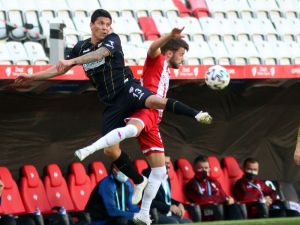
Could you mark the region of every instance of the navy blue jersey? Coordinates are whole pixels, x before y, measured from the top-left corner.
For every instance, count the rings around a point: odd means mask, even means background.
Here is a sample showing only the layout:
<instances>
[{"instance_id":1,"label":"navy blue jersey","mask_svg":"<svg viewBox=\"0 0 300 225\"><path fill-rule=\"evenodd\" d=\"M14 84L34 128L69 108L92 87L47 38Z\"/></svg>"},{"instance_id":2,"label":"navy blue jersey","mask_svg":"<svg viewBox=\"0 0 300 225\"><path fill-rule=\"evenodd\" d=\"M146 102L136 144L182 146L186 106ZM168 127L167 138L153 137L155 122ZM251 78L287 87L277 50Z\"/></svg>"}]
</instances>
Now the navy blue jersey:
<instances>
[{"instance_id":1,"label":"navy blue jersey","mask_svg":"<svg viewBox=\"0 0 300 225\"><path fill-rule=\"evenodd\" d=\"M101 47L105 47L110 53L110 55L99 61L83 64L83 68L85 72L88 77L92 82L97 89L100 99L105 102L109 103L122 88L124 88L126 82L132 79L134 79L131 71L129 67L125 67L124 60L124 55L123 53L120 39L118 35L114 33L111 33L102 40L94 45L91 43L91 39L87 39L82 41L79 41L74 47L67 58L70 59L83 55L87 53L95 50Z\"/></svg>"}]
</instances>

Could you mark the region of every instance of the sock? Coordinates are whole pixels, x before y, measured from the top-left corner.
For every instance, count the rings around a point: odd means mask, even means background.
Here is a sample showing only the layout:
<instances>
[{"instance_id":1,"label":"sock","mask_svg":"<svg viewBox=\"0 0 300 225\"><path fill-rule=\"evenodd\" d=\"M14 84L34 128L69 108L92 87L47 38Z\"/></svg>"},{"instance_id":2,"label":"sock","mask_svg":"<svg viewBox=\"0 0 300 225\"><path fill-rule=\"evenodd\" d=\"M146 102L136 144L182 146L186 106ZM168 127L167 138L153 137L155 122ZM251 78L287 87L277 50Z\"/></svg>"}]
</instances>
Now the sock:
<instances>
[{"instance_id":1,"label":"sock","mask_svg":"<svg viewBox=\"0 0 300 225\"><path fill-rule=\"evenodd\" d=\"M168 99L166 105L166 106L165 110L171 112L175 113L176 114L183 115L191 117L195 117L199 112L199 111L179 101L169 98Z\"/></svg>"},{"instance_id":2,"label":"sock","mask_svg":"<svg viewBox=\"0 0 300 225\"><path fill-rule=\"evenodd\" d=\"M165 166L161 167L151 168L151 172L149 176L148 183L144 191L142 202L140 210L140 213L145 216L149 216L150 212L150 207L153 199L154 199L161 184L166 175L167 171Z\"/></svg>"},{"instance_id":3,"label":"sock","mask_svg":"<svg viewBox=\"0 0 300 225\"><path fill-rule=\"evenodd\" d=\"M127 176L132 179L132 180L136 185L142 183L144 179L142 175L139 174L133 166L133 165L129 158L127 154L122 151L121 154L118 159L113 162L121 172L122 172Z\"/></svg>"},{"instance_id":4,"label":"sock","mask_svg":"<svg viewBox=\"0 0 300 225\"><path fill-rule=\"evenodd\" d=\"M129 124L125 126L120 128L117 128L111 131L104 136L102 137L92 144L86 147L85 148L89 150L92 154L93 153L98 150L111 146L120 142L127 138L135 137L137 135L138 131L136 126Z\"/></svg>"}]
</instances>

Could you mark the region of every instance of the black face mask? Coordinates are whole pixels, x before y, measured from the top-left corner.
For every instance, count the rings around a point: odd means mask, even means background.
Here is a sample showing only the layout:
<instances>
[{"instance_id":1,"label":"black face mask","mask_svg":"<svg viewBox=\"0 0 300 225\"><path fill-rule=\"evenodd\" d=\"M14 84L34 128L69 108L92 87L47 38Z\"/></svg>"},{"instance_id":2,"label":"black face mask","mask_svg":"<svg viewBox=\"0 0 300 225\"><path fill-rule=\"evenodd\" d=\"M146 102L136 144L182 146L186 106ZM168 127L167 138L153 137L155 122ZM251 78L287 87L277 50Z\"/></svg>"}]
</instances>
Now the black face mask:
<instances>
[{"instance_id":1,"label":"black face mask","mask_svg":"<svg viewBox=\"0 0 300 225\"><path fill-rule=\"evenodd\" d=\"M196 173L196 177L200 180L205 179L209 176L208 175L207 171L201 171Z\"/></svg>"},{"instance_id":2,"label":"black face mask","mask_svg":"<svg viewBox=\"0 0 300 225\"><path fill-rule=\"evenodd\" d=\"M245 172L245 177L250 180L251 180L257 175L253 175L255 174L249 172Z\"/></svg>"}]
</instances>

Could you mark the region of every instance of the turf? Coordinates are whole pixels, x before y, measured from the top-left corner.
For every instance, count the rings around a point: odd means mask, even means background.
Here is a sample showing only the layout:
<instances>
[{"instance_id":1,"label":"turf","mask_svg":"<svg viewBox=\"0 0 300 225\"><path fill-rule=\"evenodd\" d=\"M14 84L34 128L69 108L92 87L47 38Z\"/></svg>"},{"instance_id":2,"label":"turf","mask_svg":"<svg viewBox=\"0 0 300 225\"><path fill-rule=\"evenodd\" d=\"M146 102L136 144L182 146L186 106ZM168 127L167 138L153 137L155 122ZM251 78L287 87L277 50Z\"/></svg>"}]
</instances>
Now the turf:
<instances>
[{"instance_id":1,"label":"turf","mask_svg":"<svg viewBox=\"0 0 300 225\"><path fill-rule=\"evenodd\" d=\"M247 220L229 221L224 221L212 222L208 222L194 223L190 225L300 225L300 217L294 217L292 218L281 218L263 219L255 219Z\"/></svg>"}]
</instances>

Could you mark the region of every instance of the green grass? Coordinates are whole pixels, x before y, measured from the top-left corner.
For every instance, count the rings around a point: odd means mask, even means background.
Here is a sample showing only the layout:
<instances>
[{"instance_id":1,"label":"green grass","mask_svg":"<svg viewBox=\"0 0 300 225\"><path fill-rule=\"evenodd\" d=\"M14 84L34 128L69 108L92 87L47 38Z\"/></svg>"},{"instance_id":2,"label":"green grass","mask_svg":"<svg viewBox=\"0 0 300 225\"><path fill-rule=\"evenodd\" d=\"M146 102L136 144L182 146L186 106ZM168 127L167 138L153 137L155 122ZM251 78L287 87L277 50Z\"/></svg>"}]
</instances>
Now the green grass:
<instances>
[{"instance_id":1,"label":"green grass","mask_svg":"<svg viewBox=\"0 0 300 225\"><path fill-rule=\"evenodd\" d=\"M290 218L280 218L262 219L256 219L246 220L230 221L226 221L210 222L206 222L194 223L190 225L300 225L300 217L292 217Z\"/></svg>"}]
</instances>

